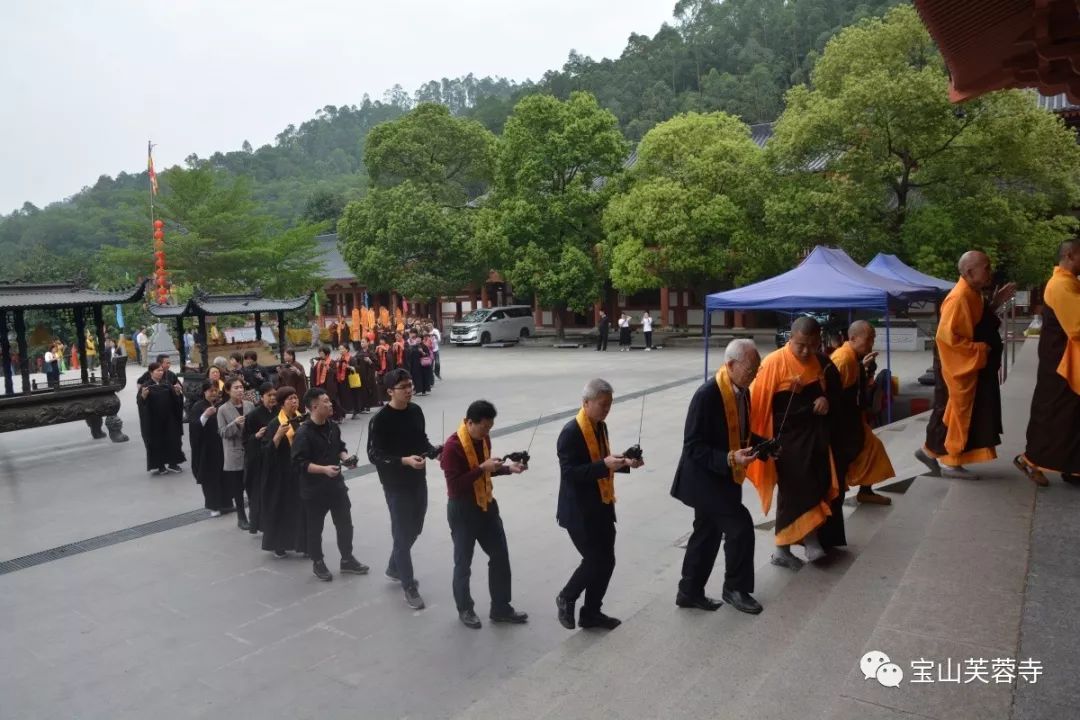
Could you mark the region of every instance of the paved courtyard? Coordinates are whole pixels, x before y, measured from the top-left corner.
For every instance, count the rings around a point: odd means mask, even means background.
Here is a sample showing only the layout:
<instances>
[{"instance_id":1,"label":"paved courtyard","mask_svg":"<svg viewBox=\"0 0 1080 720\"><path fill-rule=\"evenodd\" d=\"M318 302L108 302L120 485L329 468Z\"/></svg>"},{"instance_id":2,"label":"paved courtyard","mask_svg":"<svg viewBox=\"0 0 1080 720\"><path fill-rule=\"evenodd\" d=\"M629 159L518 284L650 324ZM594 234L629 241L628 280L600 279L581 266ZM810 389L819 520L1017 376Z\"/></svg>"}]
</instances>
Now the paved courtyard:
<instances>
[{"instance_id":1,"label":"paved courtyard","mask_svg":"<svg viewBox=\"0 0 1080 720\"><path fill-rule=\"evenodd\" d=\"M444 383L418 402L424 408L431 438L453 431L470 400L487 397L500 409L493 442L495 452L524 449L541 415L529 473L496 481L514 572L514 606L531 614L528 626L508 627L487 624L486 566L478 551L471 584L485 628L471 632L457 621L450 589L452 563L442 473L429 465L430 508L413 556L427 610L409 611L398 587L381 576L390 548L389 518L375 475L363 466L349 478L357 557L373 567L373 575L318 582L305 559L278 560L260 550L257 538L237 530L231 516L202 520L201 495L191 475L147 476L133 403L126 396L122 415L132 442L120 445L90 440L85 426L69 425L0 435L0 562L106 535L105 545L0 575L0 718L361 717L365 718L508 717L724 717L725 699L709 693L679 708L642 699L669 697L682 681L676 655L719 671L789 640L791 601L812 608L862 566L866 602L887 602L912 553L889 582L874 579L874 569L847 560L819 576L803 572L794 580L768 571L771 532L749 483L743 497L760 528L757 545L758 595L767 609L756 632L753 619L722 608L732 642L703 632L711 619L674 609L672 599L692 512L668 496L687 403L703 373L702 354L690 349L626 353L542 348L448 349L443 358ZM553 444L586 379L602 375L614 384L617 402L609 418L614 448L636 443L642 392L647 392L642 440L647 466L618 482L618 563L604 610L631 621L607 638L588 632L567 632L555 622L553 598L577 561L571 543L553 521L558 480ZM928 520L914 503L943 503L943 485L918 484L891 509L846 506L854 548L878 548L870 542L892 511L915 531ZM910 456L924 426L915 419L884 435L900 477L915 475ZM894 372L913 379L929 364L926 353L896 353ZM167 518L174 527L127 540L114 533ZM343 424L346 443L357 443L366 417ZM323 538L330 568L337 566L332 527ZM839 685L848 674L848 657L825 681ZM599 704L567 695L586 687ZM605 697L605 687L619 688L624 697ZM718 596L720 572L709 589Z\"/></svg>"}]
</instances>

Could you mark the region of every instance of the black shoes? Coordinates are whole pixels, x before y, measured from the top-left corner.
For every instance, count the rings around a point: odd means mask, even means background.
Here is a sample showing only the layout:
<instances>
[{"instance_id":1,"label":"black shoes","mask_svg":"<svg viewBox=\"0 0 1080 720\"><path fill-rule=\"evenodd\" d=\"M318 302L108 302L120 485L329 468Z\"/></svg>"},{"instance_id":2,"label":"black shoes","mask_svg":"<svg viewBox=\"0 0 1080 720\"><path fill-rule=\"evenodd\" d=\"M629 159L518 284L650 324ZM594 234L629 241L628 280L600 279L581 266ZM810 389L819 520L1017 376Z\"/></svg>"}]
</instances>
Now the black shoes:
<instances>
[{"instance_id":1,"label":"black shoes","mask_svg":"<svg viewBox=\"0 0 1080 720\"><path fill-rule=\"evenodd\" d=\"M694 608L709 611L715 611L722 607L722 603L715 600L704 595L697 597L692 597L680 591L676 595L676 605L681 608Z\"/></svg>"},{"instance_id":2,"label":"black shoes","mask_svg":"<svg viewBox=\"0 0 1080 720\"><path fill-rule=\"evenodd\" d=\"M526 623L528 619L527 613L517 611L511 607L507 607L497 612L493 611L489 614L489 618L495 623L522 624Z\"/></svg>"},{"instance_id":3,"label":"black shoes","mask_svg":"<svg viewBox=\"0 0 1080 720\"><path fill-rule=\"evenodd\" d=\"M243 507L237 507L237 526L242 531L250 530L250 526L245 512Z\"/></svg>"},{"instance_id":4,"label":"black shoes","mask_svg":"<svg viewBox=\"0 0 1080 720\"><path fill-rule=\"evenodd\" d=\"M481 628L482 624L480 620L472 609L459 612L459 620L467 627L473 629L477 629Z\"/></svg>"},{"instance_id":5,"label":"black shoes","mask_svg":"<svg viewBox=\"0 0 1080 720\"><path fill-rule=\"evenodd\" d=\"M350 556L350 557L342 559L340 563L340 572L345 573L361 575L365 575L368 574L370 568L356 560L355 557Z\"/></svg>"},{"instance_id":6,"label":"black shoes","mask_svg":"<svg viewBox=\"0 0 1080 720\"><path fill-rule=\"evenodd\" d=\"M621 624L621 620L606 615L601 612L587 613L583 610L579 617L579 626L584 629L593 628L608 630L612 630L616 628Z\"/></svg>"},{"instance_id":7,"label":"black shoes","mask_svg":"<svg viewBox=\"0 0 1080 720\"><path fill-rule=\"evenodd\" d=\"M182 468L177 464L169 464L166 469L170 472L179 474L183 472Z\"/></svg>"},{"instance_id":8,"label":"black shoes","mask_svg":"<svg viewBox=\"0 0 1080 720\"><path fill-rule=\"evenodd\" d=\"M385 576L389 581L396 582L400 582L400 577L397 571L388 567L385 572Z\"/></svg>"},{"instance_id":9,"label":"black shoes","mask_svg":"<svg viewBox=\"0 0 1080 720\"><path fill-rule=\"evenodd\" d=\"M416 587L413 587L404 589L405 598L409 607L415 610L421 610L425 608L425 604Z\"/></svg>"},{"instance_id":10,"label":"black shoes","mask_svg":"<svg viewBox=\"0 0 1080 720\"><path fill-rule=\"evenodd\" d=\"M318 579L328 582L332 581L333 577L331 573L328 569L323 560L316 560L313 564L313 572Z\"/></svg>"},{"instance_id":11,"label":"black shoes","mask_svg":"<svg viewBox=\"0 0 1080 720\"><path fill-rule=\"evenodd\" d=\"M575 601L568 600L559 594L556 598L556 602L558 613L558 619L561 625L565 628L571 630L576 629L575 616Z\"/></svg>"},{"instance_id":12,"label":"black shoes","mask_svg":"<svg viewBox=\"0 0 1080 720\"><path fill-rule=\"evenodd\" d=\"M723 601L742 612L755 615L761 613L763 608L749 593L737 590L727 590L725 589L722 594Z\"/></svg>"},{"instance_id":13,"label":"black shoes","mask_svg":"<svg viewBox=\"0 0 1080 720\"><path fill-rule=\"evenodd\" d=\"M274 552L274 557L280 559L286 558L287 556L287 552L282 550L279 550Z\"/></svg>"}]
</instances>

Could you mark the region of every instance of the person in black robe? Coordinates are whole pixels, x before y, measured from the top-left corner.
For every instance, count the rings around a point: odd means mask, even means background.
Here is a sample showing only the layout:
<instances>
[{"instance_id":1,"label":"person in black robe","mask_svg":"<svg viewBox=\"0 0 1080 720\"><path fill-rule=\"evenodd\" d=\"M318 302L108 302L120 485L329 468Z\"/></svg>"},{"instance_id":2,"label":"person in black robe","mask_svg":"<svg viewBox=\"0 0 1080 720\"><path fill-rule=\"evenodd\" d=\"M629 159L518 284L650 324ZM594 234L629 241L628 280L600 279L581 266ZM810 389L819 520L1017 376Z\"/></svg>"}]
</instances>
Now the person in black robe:
<instances>
[{"instance_id":1,"label":"person in black robe","mask_svg":"<svg viewBox=\"0 0 1080 720\"><path fill-rule=\"evenodd\" d=\"M361 387L359 391L360 413L367 413L373 408L381 405L378 389L378 383L376 375L376 363L378 359L372 347L367 339L361 339L360 348L353 358L353 364L361 379Z\"/></svg>"},{"instance_id":2,"label":"person in black robe","mask_svg":"<svg viewBox=\"0 0 1080 720\"><path fill-rule=\"evenodd\" d=\"M291 461L291 446L302 417L299 413L300 398L292 387L285 386L276 390L277 414L272 417L261 440L263 459L262 466L263 472L261 522L263 532L262 549L274 553L276 557L284 558L289 550L307 554L306 526L298 476Z\"/></svg>"},{"instance_id":3,"label":"person in black robe","mask_svg":"<svg viewBox=\"0 0 1080 720\"><path fill-rule=\"evenodd\" d=\"M265 381L258 389L260 394L258 403L253 411L248 415L242 430L242 437L245 445L244 464L244 485L249 501L249 534L256 534L260 529L261 502L263 495L263 455L262 441L267 431L267 425L276 414L276 393L271 383Z\"/></svg>"},{"instance_id":4,"label":"person in black robe","mask_svg":"<svg viewBox=\"0 0 1080 720\"><path fill-rule=\"evenodd\" d=\"M338 398L337 365L331 358L331 349L325 346L321 348L319 357L312 359L312 367L310 377L310 388L321 388L329 397L333 407L332 421L339 422L345 418L345 412Z\"/></svg>"},{"instance_id":5,"label":"person in black robe","mask_svg":"<svg viewBox=\"0 0 1080 720\"><path fill-rule=\"evenodd\" d=\"M220 391L216 382L208 379L201 384L202 399L193 404L189 413L189 426L193 472L204 496L204 507L211 511L211 516L215 517L233 509L231 496L226 492L222 476L224 457L223 448L217 422L217 408L220 398Z\"/></svg>"},{"instance_id":6,"label":"person in black robe","mask_svg":"<svg viewBox=\"0 0 1080 720\"><path fill-rule=\"evenodd\" d=\"M426 368L422 365L421 360L428 351L421 341L416 330L409 330L409 339L406 345L406 367L414 381L416 395L424 396L432 389L428 383Z\"/></svg>"},{"instance_id":7,"label":"person in black robe","mask_svg":"<svg viewBox=\"0 0 1080 720\"><path fill-rule=\"evenodd\" d=\"M596 351L606 351L607 347L610 328L610 320L605 312L601 310L598 326L598 333Z\"/></svg>"},{"instance_id":8,"label":"person in black robe","mask_svg":"<svg viewBox=\"0 0 1080 720\"><path fill-rule=\"evenodd\" d=\"M278 387L289 386L293 388L299 397L303 397L308 388L307 374L301 364L297 361L294 348L285 349L284 358L285 362L277 369Z\"/></svg>"},{"instance_id":9,"label":"person in black robe","mask_svg":"<svg viewBox=\"0 0 1080 720\"><path fill-rule=\"evenodd\" d=\"M187 461L181 446L182 430L183 402L182 390L179 385L168 385L165 376L165 370L159 363L151 363L149 382L141 386L137 392L137 401L142 435L146 452L146 469L158 475L182 471L178 464Z\"/></svg>"}]
</instances>

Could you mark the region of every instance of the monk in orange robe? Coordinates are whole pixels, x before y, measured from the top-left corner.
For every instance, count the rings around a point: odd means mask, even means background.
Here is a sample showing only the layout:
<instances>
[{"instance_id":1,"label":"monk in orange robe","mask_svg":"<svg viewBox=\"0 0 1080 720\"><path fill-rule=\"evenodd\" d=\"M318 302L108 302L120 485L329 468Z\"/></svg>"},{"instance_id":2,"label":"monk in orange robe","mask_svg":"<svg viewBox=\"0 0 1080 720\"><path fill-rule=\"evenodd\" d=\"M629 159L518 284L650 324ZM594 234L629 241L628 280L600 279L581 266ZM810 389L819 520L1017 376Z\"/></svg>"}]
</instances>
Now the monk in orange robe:
<instances>
[{"instance_id":1,"label":"monk in orange robe","mask_svg":"<svg viewBox=\"0 0 1080 720\"><path fill-rule=\"evenodd\" d=\"M964 467L965 464L994 460L1002 431L1000 392L998 374L1003 352L1003 342L999 334L1000 321L995 314L996 308L1015 293L1015 284L1011 283L995 291L993 302L988 305L981 294L991 284L991 265L987 255L978 251L967 251L960 259L958 266L961 277L942 303L940 320L935 338L934 359L935 386L934 403L927 429L925 446L915 452L915 457L928 467L930 475L956 478L977 479L978 475Z\"/></svg>"},{"instance_id":2,"label":"monk in orange robe","mask_svg":"<svg viewBox=\"0 0 1080 720\"><path fill-rule=\"evenodd\" d=\"M841 504L844 496L831 458L828 415L839 384L835 366L820 352L821 333L819 324L811 317L800 317L793 323L791 336L787 345L766 357L751 388L751 432L760 437L777 439L780 444L780 456L751 464L746 473L758 491L764 513L769 514L774 488L778 488L777 501L775 549L771 563L794 570L800 569L804 563L790 551L791 544L805 545L807 559L813 562L826 558L826 547L845 545Z\"/></svg>"},{"instance_id":3,"label":"monk in orange robe","mask_svg":"<svg viewBox=\"0 0 1080 720\"><path fill-rule=\"evenodd\" d=\"M877 333L870 323L860 320L853 322L848 331L848 341L832 353L830 359L837 369L840 379L840 402L830 408L831 430L831 447L838 475L846 486L859 488L856 498L860 503L891 504L890 499L873 491L872 485L896 475L882 442L873 432L866 418L866 411L870 404L869 386L876 370L874 346Z\"/></svg>"},{"instance_id":4,"label":"monk in orange robe","mask_svg":"<svg viewBox=\"0 0 1080 720\"><path fill-rule=\"evenodd\" d=\"M1043 472L1058 472L1066 482L1080 486L1080 279L1080 241L1072 240L1060 244L1058 255L1058 263L1043 292L1044 306L1038 348L1038 370L1027 433L1026 453L1014 459L1014 463L1038 485L1045 486L1049 483Z\"/></svg>"}]
</instances>

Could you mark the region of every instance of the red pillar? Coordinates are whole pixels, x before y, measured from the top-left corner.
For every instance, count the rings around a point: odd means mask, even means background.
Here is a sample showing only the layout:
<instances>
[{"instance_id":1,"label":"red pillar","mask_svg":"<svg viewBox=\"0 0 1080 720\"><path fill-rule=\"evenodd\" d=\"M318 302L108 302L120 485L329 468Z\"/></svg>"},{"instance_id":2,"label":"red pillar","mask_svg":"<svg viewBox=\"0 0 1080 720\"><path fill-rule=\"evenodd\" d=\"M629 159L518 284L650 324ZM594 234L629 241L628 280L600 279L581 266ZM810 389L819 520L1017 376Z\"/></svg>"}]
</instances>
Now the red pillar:
<instances>
[{"instance_id":1,"label":"red pillar","mask_svg":"<svg viewBox=\"0 0 1080 720\"><path fill-rule=\"evenodd\" d=\"M534 322L537 327L543 327L543 313L538 301L538 300L534 295Z\"/></svg>"},{"instance_id":2,"label":"red pillar","mask_svg":"<svg viewBox=\"0 0 1080 720\"><path fill-rule=\"evenodd\" d=\"M669 305L669 289L663 286L660 290L660 300L661 304L660 313L659 326L662 328L668 327L670 310Z\"/></svg>"},{"instance_id":3,"label":"red pillar","mask_svg":"<svg viewBox=\"0 0 1080 720\"><path fill-rule=\"evenodd\" d=\"M485 282L481 287L481 301L484 308L490 307L490 303L489 301L487 283Z\"/></svg>"}]
</instances>

